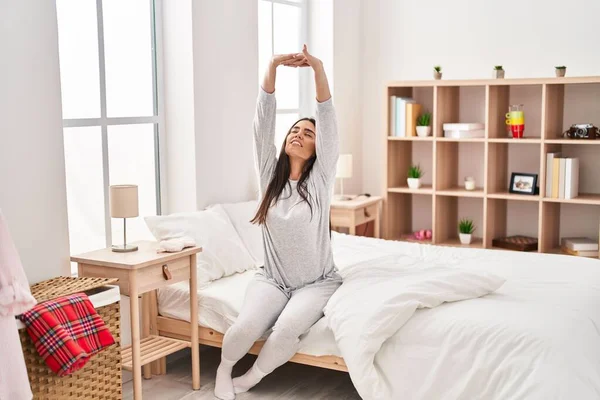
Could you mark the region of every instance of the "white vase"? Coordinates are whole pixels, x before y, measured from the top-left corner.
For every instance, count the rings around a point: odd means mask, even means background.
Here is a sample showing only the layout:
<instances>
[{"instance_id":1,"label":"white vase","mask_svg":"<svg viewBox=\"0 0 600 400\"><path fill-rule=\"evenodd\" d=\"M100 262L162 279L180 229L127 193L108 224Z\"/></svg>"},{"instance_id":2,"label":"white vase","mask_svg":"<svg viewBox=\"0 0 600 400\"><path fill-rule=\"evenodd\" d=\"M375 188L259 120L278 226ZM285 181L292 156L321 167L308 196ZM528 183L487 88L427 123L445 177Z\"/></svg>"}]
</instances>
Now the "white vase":
<instances>
[{"instance_id":1,"label":"white vase","mask_svg":"<svg viewBox=\"0 0 600 400\"><path fill-rule=\"evenodd\" d=\"M417 135L420 137L428 137L431 133L431 126L418 126L416 127Z\"/></svg>"},{"instance_id":2,"label":"white vase","mask_svg":"<svg viewBox=\"0 0 600 400\"><path fill-rule=\"evenodd\" d=\"M411 189L417 189L421 187L421 183L420 178L407 178L408 187Z\"/></svg>"},{"instance_id":3,"label":"white vase","mask_svg":"<svg viewBox=\"0 0 600 400\"><path fill-rule=\"evenodd\" d=\"M466 245L467 245L471 244L472 240L472 236L471 234L467 234L459 233L459 236L461 244Z\"/></svg>"}]
</instances>

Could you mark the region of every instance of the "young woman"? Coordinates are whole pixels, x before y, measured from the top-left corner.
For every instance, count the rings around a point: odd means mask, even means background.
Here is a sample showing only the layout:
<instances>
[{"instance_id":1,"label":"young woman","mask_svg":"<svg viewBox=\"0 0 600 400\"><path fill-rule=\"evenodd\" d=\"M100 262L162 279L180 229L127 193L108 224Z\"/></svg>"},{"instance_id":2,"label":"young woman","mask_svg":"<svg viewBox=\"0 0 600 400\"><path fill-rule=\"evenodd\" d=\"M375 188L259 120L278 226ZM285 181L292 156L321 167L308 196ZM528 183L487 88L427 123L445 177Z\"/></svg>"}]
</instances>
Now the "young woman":
<instances>
[{"instance_id":1,"label":"young woman","mask_svg":"<svg viewBox=\"0 0 600 400\"><path fill-rule=\"evenodd\" d=\"M225 400L234 399L236 393L246 392L268 374L289 360L296 352L300 336L322 317L324 306L341 283L333 259L330 240L329 211L339 150L336 118L326 75L321 61L310 54L305 45L301 54L274 55L266 72L258 98L254 126L255 156L259 175L262 200L257 213L252 222L262 225L265 257L264 267L247 289L244 304L237 320L224 336L221 363L217 371L215 391L216 397ZM276 69L280 66L313 68L315 78L317 106L316 119L304 118L298 121L290 128L277 159L274 142L276 113L275 88ZM256 340L265 334L272 327L272 332L266 341L255 363L245 375L232 380L231 373L233 365L247 353Z\"/></svg>"}]
</instances>

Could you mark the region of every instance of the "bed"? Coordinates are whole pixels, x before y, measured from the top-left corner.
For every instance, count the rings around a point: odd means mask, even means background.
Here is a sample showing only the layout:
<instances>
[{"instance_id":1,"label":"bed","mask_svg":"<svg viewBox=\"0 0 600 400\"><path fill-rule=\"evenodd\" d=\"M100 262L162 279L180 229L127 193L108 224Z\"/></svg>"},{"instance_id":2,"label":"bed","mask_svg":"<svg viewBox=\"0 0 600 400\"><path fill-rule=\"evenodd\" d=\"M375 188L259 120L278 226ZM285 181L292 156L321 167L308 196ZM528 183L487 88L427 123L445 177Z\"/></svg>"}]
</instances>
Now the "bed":
<instances>
[{"instance_id":1,"label":"bed","mask_svg":"<svg viewBox=\"0 0 600 400\"><path fill-rule=\"evenodd\" d=\"M399 261L406 260L429 267L443 266L444 270L481 271L503 277L506 281L498 290L483 297L443 304L437 307L417 309L394 327L386 322L385 329L371 330L364 320L343 314L343 310L358 309L378 296L376 281L364 288L349 286L326 310L326 315L302 338L299 351L291 361L348 372L361 396L366 399L503 399L600 398L600 260L554 255L434 246L359 237L333 233L332 242L335 261L345 279L344 285L393 272ZM221 347L222 333L234 322L243 300L243 291L255 272L248 270L206 283L198 292L199 304L200 344ZM152 316L160 334L182 339L189 338L189 290L185 282L162 290L157 294L158 305ZM386 297L373 313L396 303L397 297ZM261 342L257 342L250 352L255 354L260 350ZM355 344L368 338L364 348ZM381 279L381 284L389 284L391 279ZM350 329L342 323L351 320Z\"/></svg>"}]
</instances>

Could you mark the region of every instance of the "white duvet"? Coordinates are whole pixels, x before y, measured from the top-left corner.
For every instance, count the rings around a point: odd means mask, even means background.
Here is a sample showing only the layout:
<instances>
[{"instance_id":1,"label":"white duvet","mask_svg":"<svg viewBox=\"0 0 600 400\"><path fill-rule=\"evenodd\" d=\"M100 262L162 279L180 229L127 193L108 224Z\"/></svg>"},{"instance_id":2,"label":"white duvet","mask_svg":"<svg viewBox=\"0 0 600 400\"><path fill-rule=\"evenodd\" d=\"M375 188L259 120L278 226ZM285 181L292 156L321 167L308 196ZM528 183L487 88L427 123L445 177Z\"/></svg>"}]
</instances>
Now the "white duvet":
<instances>
[{"instance_id":1,"label":"white duvet","mask_svg":"<svg viewBox=\"0 0 600 400\"><path fill-rule=\"evenodd\" d=\"M326 306L326 317L358 392L366 399L600 399L600 261L560 256L426 246L336 236L334 251L345 282ZM495 293L475 299L501 285L493 274L507 279ZM473 298L444 304L440 302Z\"/></svg>"}]
</instances>

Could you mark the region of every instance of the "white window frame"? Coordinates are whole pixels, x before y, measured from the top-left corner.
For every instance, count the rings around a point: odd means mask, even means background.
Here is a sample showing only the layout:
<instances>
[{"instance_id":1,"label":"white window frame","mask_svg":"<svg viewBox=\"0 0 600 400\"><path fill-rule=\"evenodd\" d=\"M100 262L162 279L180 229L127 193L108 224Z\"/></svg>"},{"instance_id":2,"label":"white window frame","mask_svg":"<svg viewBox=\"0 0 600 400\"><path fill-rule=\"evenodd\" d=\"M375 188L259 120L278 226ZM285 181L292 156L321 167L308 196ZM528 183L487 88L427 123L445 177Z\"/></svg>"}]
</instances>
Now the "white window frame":
<instances>
[{"instance_id":1,"label":"white window frame","mask_svg":"<svg viewBox=\"0 0 600 400\"><path fill-rule=\"evenodd\" d=\"M112 246L112 223L109 202L109 184L108 127L117 125L140 124L153 124L154 130L154 140L156 215L161 214L163 196L160 188L166 185L163 178L165 175L163 157L160 149L165 142L164 131L164 110L162 66L162 29L161 20L162 0L148 0L150 11L152 62L152 70L153 116L133 117L107 117L106 77L105 50L104 41L103 0L96 0L97 31L100 93L100 118L92 118L63 119L63 128L86 127L100 127L101 133L105 226L106 247Z\"/></svg>"},{"instance_id":2,"label":"white window frame","mask_svg":"<svg viewBox=\"0 0 600 400\"><path fill-rule=\"evenodd\" d=\"M298 7L301 12L301 31L299 36L298 51L302 50L302 45L308 42L308 17L307 0L303 0L298 2L283 0L260 0L258 1L269 3L271 4L271 55L274 54L274 3ZM305 68L300 69L299 78L299 108L277 108L276 114L297 114L301 118L309 115L309 110L307 104L307 93L308 77L307 73L304 73ZM258 72L262 74L263 70Z\"/></svg>"}]
</instances>

